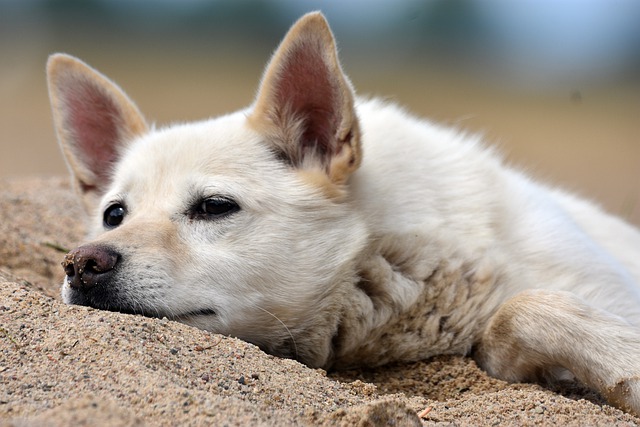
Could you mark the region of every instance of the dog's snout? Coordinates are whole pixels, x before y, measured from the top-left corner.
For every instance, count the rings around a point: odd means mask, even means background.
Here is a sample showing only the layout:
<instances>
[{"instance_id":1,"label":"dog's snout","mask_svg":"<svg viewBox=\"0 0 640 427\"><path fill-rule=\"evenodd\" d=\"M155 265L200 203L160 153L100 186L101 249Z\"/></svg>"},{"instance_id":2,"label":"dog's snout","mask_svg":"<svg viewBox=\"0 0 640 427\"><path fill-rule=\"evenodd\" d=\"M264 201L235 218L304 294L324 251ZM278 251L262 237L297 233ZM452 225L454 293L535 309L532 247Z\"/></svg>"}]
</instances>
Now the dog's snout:
<instances>
[{"instance_id":1,"label":"dog's snout","mask_svg":"<svg viewBox=\"0 0 640 427\"><path fill-rule=\"evenodd\" d=\"M120 257L118 253L111 249L103 246L86 245L75 249L66 255L62 264L67 277L68 282L71 287L80 290L87 290L96 286L108 279L111 275Z\"/></svg>"}]
</instances>

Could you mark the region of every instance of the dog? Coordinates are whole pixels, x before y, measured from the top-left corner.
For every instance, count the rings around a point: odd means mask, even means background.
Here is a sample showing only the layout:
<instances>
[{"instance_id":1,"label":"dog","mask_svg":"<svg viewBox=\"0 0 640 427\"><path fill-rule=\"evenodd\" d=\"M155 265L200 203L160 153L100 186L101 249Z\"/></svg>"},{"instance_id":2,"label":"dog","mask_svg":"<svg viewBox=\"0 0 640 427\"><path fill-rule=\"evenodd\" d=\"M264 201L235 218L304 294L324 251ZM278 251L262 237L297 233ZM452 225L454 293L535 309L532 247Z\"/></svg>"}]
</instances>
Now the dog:
<instances>
[{"instance_id":1,"label":"dog","mask_svg":"<svg viewBox=\"0 0 640 427\"><path fill-rule=\"evenodd\" d=\"M61 292L64 302L107 310L167 318L251 342L273 355L296 359L312 368L339 369L425 359L440 354L470 355L492 376L509 381L547 381L571 375L602 394L612 404L640 416L640 231L569 193L541 185L508 166L478 138L416 118L391 103L357 97L339 62L334 37L324 17L318 12L305 15L293 25L267 65L254 103L246 109L206 121L153 128L119 86L78 59L64 54L51 55L47 68L50 97L57 136L80 200L89 215L89 241L67 254L63 263L66 276Z\"/></svg>"}]
</instances>

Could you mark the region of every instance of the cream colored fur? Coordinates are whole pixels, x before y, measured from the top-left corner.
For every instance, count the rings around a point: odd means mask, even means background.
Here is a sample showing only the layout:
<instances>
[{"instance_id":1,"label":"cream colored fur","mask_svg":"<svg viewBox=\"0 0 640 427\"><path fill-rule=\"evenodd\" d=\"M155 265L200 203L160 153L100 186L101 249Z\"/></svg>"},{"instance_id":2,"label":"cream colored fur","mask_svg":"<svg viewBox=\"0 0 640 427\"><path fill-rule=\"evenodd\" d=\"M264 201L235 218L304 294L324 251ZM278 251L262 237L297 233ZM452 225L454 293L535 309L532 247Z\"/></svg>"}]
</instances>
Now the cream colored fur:
<instances>
[{"instance_id":1,"label":"cream colored fur","mask_svg":"<svg viewBox=\"0 0 640 427\"><path fill-rule=\"evenodd\" d=\"M295 358L313 367L338 368L424 359L437 354L472 354L490 374L512 381L552 379L566 370L622 408L640 416L640 232L585 201L538 184L506 166L479 138L414 118L396 106L378 100L357 99L338 61L333 37L323 17L316 13L303 16L287 35L268 66L255 103L246 110L210 120L155 129L148 126L136 107L115 84L77 59L60 54L50 57L48 75L54 119L61 147L91 219L88 243L69 254L65 263L70 275L61 289L65 302L174 319L208 330L244 338L277 355ZM202 214L199 207L211 199L232 201L239 208L220 215ZM111 228L103 224L103 213L115 205L125 207L122 222ZM118 264L106 266L107 252Z\"/></svg>"}]
</instances>

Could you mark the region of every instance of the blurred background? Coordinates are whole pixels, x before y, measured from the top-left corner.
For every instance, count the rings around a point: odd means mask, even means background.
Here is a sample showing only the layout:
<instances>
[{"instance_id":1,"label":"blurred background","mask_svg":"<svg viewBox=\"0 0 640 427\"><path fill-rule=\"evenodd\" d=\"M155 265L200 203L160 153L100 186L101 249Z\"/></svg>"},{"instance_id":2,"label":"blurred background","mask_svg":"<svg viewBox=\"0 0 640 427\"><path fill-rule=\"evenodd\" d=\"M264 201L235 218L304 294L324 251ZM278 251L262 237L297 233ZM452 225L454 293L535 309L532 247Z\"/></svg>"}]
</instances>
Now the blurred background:
<instances>
[{"instance_id":1,"label":"blurred background","mask_svg":"<svg viewBox=\"0 0 640 427\"><path fill-rule=\"evenodd\" d=\"M58 50L78 56L116 81L135 100L148 119L161 126L170 122L202 119L244 107L252 101L265 63L290 25L304 12L320 9L327 15L338 41L343 65L360 95L376 95L398 101L420 116L485 135L489 143L499 146L509 163L550 184L561 186L603 204L610 211L640 225L640 2L636 0L348 0L309 1L305 0L0 0L0 178L67 174L52 129L44 72L47 55Z\"/></svg>"}]
</instances>

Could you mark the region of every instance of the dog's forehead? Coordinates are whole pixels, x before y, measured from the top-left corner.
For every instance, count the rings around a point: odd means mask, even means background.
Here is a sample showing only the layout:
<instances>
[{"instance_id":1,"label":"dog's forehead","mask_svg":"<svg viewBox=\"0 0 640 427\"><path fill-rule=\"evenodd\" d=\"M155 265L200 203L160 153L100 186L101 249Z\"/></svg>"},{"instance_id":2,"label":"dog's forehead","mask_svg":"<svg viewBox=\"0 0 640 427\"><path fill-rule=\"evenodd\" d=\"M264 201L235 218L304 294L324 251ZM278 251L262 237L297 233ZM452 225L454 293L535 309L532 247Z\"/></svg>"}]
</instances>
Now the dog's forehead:
<instances>
[{"instance_id":1,"label":"dog's forehead","mask_svg":"<svg viewBox=\"0 0 640 427\"><path fill-rule=\"evenodd\" d=\"M242 113L235 113L230 115L195 123L181 124L154 131L144 137L132 149L144 151L148 155L154 156L153 163L164 160L172 164L176 162L191 162L195 166L207 168L213 167L220 168L226 165L249 164L263 160L266 147L260 143L261 137L246 124L246 116ZM147 156L137 156L138 160Z\"/></svg>"},{"instance_id":2,"label":"dog's forehead","mask_svg":"<svg viewBox=\"0 0 640 427\"><path fill-rule=\"evenodd\" d=\"M245 115L238 113L203 122L177 125L153 131L133 143L117 167L116 179L127 181L129 185L146 181L161 181L175 182L188 175L213 176L221 176L230 179L251 179L259 169L274 167L273 156L258 134L246 125Z\"/></svg>"}]
</instances>

